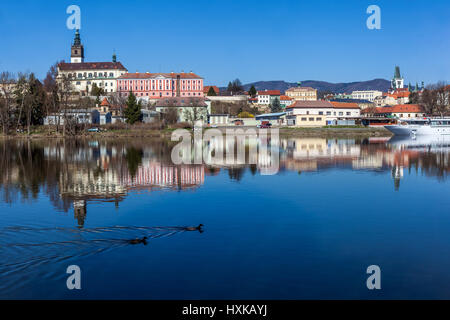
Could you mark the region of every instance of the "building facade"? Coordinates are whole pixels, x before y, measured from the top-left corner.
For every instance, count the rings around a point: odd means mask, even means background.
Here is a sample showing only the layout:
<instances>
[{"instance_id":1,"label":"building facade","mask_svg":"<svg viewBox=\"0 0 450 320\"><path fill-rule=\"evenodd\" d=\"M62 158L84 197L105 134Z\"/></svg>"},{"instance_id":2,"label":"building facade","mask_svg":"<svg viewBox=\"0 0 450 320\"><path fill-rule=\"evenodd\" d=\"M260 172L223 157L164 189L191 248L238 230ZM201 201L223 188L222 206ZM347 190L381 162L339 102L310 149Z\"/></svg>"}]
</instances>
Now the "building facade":
<instances>
[{"instance_id":1,"label":"building facade","mask_svg":"<svg viewBox=\"0 0 450 320\"><path fill-rule=\"evenodd\" d=\"M130 91L138 97L145 97L149 99L157 99L171 97L192 97L199 98L204 96L203 78L197 75L192 72L188 73L172 73L126 73L120 76L117 80L117 86L119 94L126 97Z\"/></svg>"},{"instance_id":2,"label":"building facade","mask_svg":"<svg viewBox=\"0 0 450 320\"><path fill-rule=\"evenodd\" d=\"M208 117L211 113L211 101L205 98L201 97L169 97L167 98L161 98L156 102L155 109L158 113L163 114L171 111L172 110L176 112L178 122L187 122L200 121L204 124L208 123Z\"/></svg>"},{"instance_id":3,"label":"building facade","mask_svg":"<svg viewBox=\"0 0 450 320\"><path fill-rule=\"evenodd\" d=\"M290 88L285 91L285 95L291 98L296 101L316 101L317 99L317 90L313 88L309 87L301 87L300 86L296 87Z\"/></svg>"},{"instance_id":4,"label":"building facade","mask_svg":"<svg viewBox=\"0 0 450 320\"><path fill-rule=\"evenodd\" d=\"M425 117L426 114L421 106L416 104L405 104L401 105L389 106L373 108L364 110L363 115L367 117L385 117L401 119L420 118Z\"/></svg>"},{"instance_id":5,"label":"building facade","mask_svg":"<svg viewBox=\"0 0 450 320\"><path fill-rule=\"evenodd\" d=\"M281 94L279 90L264 90L262 91L258 91L257 96L258 102L256 102L260 105L264 105L268 106L268 105L272 104L275 99L280 99L280 96Z\"/></svg>"},{"instance_id":6,"label":"building facade","mask_svg":"<svg viewBox=\"0 0 450 320\"><path fill-rule=\"evenodd\" d=\"M312 127L319 127L329 125L334 125L339 124L340 121L347 121L347 124L355 124L355 122L360 116L361 111L358 105L354 103L331 102L319 100L320 101L297 101L286 109L286 113L287 125L291 126Z\"/></svg>"},{"instance_id":7,"label":"building facade","mask_svg":"<svg viewBox=\"0 0 450 320\"><path fill-rule=\"evenodd\" d=\"M371 102L372 102L378 97L383 95L383 93L382 91L374 90L362 90L358 91L353 91L351 95L352 97L352 99L358 99L367 100Z\"/></svg>"},{"instance_id":8,"label":"building facade","mask_svg":"<svg viewBox=\"0 0 450 320\"><path fill-rule=\"evenodd\" d=\"M293 98L290 97L285 95L281 95L280 98L280 103L283 108L285 108L289 106L294 102Z\"/></svg>"}]
</instances>

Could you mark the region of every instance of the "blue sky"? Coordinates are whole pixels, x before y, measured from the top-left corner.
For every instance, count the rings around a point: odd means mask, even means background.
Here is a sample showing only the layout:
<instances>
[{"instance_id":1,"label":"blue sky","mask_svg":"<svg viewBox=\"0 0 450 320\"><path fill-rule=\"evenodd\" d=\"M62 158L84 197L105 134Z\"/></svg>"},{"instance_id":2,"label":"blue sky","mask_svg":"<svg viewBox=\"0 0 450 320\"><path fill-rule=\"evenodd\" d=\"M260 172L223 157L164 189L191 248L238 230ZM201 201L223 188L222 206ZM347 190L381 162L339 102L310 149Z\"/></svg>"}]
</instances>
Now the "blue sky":
<instances>
[{"instance_id":1,"label":"blue sky","mask_svg":"<svg viewBox=\"0 0 450 320\"><path fill-rule=\"evenodd\" d=\"M70 45L75 31L66 28L66 8L72 4L80 5L82 22L81 37L85 47L86 61L110 61L114 48L120 60L130 72L162 72L193 71L205 78L205 84L225 85L234 78L240 78L243 83L261 80L320 80L334 82L347 82L392 77L395 65L399 64L407 84L423 81L427 83L450 79L450 2L446 0L420 1L362 1L358 0L340 1L266 0L226 1L207 0L137 1L100 0L94 1L55 1L2 1L0 8L0 30L2 30L0 52L0 70L35 72L39 77L43 77L51 64L58 60L70 60ZM366 9L371 3L381 7L381 30L368 30Z\"/></svg>"}]
</instances>

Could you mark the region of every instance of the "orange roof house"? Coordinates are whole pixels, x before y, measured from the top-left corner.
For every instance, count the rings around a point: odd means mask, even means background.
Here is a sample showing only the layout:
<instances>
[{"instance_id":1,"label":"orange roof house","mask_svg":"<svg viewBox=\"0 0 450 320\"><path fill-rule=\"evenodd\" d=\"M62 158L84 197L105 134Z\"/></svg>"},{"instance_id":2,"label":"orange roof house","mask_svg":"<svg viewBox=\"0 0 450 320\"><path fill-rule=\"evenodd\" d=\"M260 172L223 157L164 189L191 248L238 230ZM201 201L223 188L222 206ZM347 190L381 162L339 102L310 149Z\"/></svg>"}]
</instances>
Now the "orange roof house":
<instances>
[{"instance_id":1,"label":"orange roof house","mask_svg":"<svg viewBox=\"0 0 450 320\"><path fill-rule=\"evenodd\" d=\"M330 101L330 102L336 110L337 109L360 109L359 105L357 103L341 102L334 101Z\"/></svg>"},{"instance_id":2,"label":"orange roof house","mask_svg":"<svg viewBox=\"0 0 450 320\"><path fill-rule=\"evenodd\" d=\"M219 96L220 90L217 86L204 86L204 94L207 95L210 89L210 88L214 88L213 89L217 96L218 94Z\"/></svg>"},{"instance_id":3,"label":"orange roof house","mask_svg":"<svg viewBox=\"0 0 450 320\"><path fill-rule=\"evenodd\" d=\"M398 105L386 107L369 108L362 111L362 113L368 114L372 114L381 116L381 115L404 114L414 114L417 116L425 115L425 113L423 109L420 105L414 104L401 104L403 105Z\"/></svg>"},{"instance_id":4,"label":"orange roof house","mask_svg":"<svg viewBox=\"0 0 450 320\"><path fill-rule=\"evenodd\" d=\"M101 103L100 106L101 106L105 107L110 106L110 105L106 97L105 97Z\"/></svg>"}]
</instances>

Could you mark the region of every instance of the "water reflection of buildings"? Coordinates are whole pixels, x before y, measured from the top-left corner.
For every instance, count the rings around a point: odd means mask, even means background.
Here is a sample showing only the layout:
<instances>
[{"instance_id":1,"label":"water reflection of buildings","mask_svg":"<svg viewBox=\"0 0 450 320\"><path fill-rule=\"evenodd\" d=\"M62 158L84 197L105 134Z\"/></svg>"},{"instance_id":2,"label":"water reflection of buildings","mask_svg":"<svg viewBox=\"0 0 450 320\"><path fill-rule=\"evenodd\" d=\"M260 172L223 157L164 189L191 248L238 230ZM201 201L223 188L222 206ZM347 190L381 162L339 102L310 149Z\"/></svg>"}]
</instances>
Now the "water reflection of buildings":
<instances>
[{"instance_id":1,"label":"water reflection of buildings","mask_svg":"<svg viewBox=\"0 0 450 320\"><path fill-rule=\"evenodd\" d=\"M142 188L144 187L150 190L154 188L162 188L183 189L196 188L204 183L205 175L205 169L204 165L181 165L183 166L166 165L159 163L151 163L146 166L140 166L137 170L134 176L128 173L122 177L122 185L129 189Z\"/></svg>"},{"instance_id":2,"label":"water reflection of buildings","mask_svg":"<svg viewBox=\"0 0 450 320\"><path fill-rule=\"evenodd\" d=\"M320 138L299 138L295 139L290 139L282 140L282 145L286 151L285 157L281 161L287 169L298 171L315 171L338 165L350 165L353 161L357 160L361 153L360 145L355 143L355 141L347 139L343 140Z\"/></svg>"},{"instance_id":3,"label":"water reflection of buildings","mask_svg":"<svg viewBox=\"0 0 450 320\"><path fill-rule=\"evenodd\" d=\"M129 191L134 190L143 190L150 191L161 188L183 190L196 188L204 183L204 173L205 169L203 165L183 166L176 166L166 165L159 163L149 163L146 165L142 165L138 167L134 175L131 175L127 169L122 175L118 172L112 169L108 169L101 172L97 172L88 168L78 169L75 167L69 169L65 174L61 175L60 184L60 191L61 197L72 200L74 209L74 215L78 222L79 226L83 226L87 213L87 202L95 201L108 202L114 202L117 208L120 202L126 197Z\"/></svg>"},{"instance_id":4,"label":"water reflection of buildings","mask_svg":"<svg viewBox=\"0 0 450 320\"><path fill-rule=\"evenodd\" d=\"M273 159L271 153L259 153L249 166L249 151L273 145L267 141L250 141L244 147L247 155L242 164L236 164L236 153L231 165L218 161L208 165L172 165L171 158L172 147L161 141L146 141L142 143L119 142L73 141L67 140L63 142L35 142L11 141L0 143L2 150L8 150L0 160L0 190L3 201L11 203L17 200L17 195L21 195L23 199L37 199L39 192L45 192L50 200L58 210L68 211L73 207L75 217L81 227L85 222L89 202L112 202L117 207L132 190L194 190L205 183L205 175L216 175L223 169L227 170L231 180L240 181L248 167L253 174L273 165ZM450 142L441 141L403 140L393 139L389 141L380 138L359 140L351 139L310 138L298 138L280 139L279 148L279 161L280 170L291 170L307 172L326 170L337 168L389 173L397 190L400 186L400 181L411 170L421 170L423 174L440 179L446 179L450 171ZM233 141L227 140L226 147L237 149Z\"/></svg>"},{"instance_id":5,"label":"water reflection of buildings","mask_svg":"<svg viewBox=\"0 0 450 320\"><path fill-rule=\"evenodd\" d=\"M59 195L64 202L73 204L74 216L80 226L83 226L87 213L88 202L113 202L117 208L131 190L141 190L152 191L158 189L184 190L197 188L204 183L205 165L194 165L176 166L169 164L165 164L157 160L161 158L161 153L155 150L150 146L144 146L138 149L107 143L101 143L92 140L87 146L71 148L64 145L44 147L44 154L47 159L51 159L63 164L64 169L60 172L58 182Z\"/></svg>"},{"instance_id":6,"label":"water reflection of buildings","mask_svg":"<svg viewBox=\"0 0 450 320\"><path fill-rule=\"evenodd\" d=\"M440 142L435 145L425 142L416 141L405 146L405 141L398 141L387 138L370 138L358 142L352 139L301 138L282 140L282 145L286 152L281 162L288 170L305 171L316 171L339 167L354 170L368 170L382 172L390 171L396 190L400 188L400 181L404 175L404 169L413 167L423 169L430 174L445 176L449 173L450 144ZM438 171L432 173L430 169Z\"/></svg>"}]
</instances>

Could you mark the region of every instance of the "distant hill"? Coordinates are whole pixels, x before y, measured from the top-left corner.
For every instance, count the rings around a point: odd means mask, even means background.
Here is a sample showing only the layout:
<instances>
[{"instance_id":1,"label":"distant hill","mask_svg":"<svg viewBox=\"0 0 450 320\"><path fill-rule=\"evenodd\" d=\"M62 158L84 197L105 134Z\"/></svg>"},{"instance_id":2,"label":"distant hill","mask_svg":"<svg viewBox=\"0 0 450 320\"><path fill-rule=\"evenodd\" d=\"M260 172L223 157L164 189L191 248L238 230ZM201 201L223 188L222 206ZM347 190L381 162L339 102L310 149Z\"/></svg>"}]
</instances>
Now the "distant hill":
<instances>
[{"instance_id":1,"label":"distant hill","mask_svg":"<svg viewBox=\"0 0 450 320\"><path fill-rule=\"evenodd\" d=\"M310 80L302 81L302 86L315 88L319 91L329 91L335 93L344 93L342 92L351 93L352 91L363 90L377 90L385 92L390 88L390 81L383 79L373 79L375 80L364 81L345 83L331 83L323 81L318 81ZM297 83L290 83L283 81L259 81L243 85L244 90L248 91L253 84L257 90L263 90L268 89L279 90L283 92L289 88L297 86ZM221 91L225 91L227 88L220 88Z\"/></svg>"}]
</instances>

